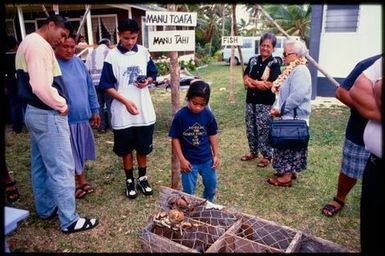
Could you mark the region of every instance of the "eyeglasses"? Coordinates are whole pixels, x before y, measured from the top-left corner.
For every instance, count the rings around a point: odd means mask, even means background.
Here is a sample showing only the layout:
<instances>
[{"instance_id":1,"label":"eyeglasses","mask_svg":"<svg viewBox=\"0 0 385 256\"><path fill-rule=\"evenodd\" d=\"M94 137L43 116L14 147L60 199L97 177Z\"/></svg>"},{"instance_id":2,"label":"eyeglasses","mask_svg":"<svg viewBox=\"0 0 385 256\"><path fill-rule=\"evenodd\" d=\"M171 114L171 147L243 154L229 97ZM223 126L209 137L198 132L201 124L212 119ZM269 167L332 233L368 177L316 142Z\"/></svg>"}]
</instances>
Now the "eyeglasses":
<instances>
[{"instance_id":1,"label":"eyeglasses","mask_svg":"<svg viewBox=\"0 0 385 256\"><path fill-rule=\"evenodd\" d=\"M286 57L293 54L297 54L293 52L291 53L289 53L283 52L283 57Z\"/></svg>"}]
</instances>

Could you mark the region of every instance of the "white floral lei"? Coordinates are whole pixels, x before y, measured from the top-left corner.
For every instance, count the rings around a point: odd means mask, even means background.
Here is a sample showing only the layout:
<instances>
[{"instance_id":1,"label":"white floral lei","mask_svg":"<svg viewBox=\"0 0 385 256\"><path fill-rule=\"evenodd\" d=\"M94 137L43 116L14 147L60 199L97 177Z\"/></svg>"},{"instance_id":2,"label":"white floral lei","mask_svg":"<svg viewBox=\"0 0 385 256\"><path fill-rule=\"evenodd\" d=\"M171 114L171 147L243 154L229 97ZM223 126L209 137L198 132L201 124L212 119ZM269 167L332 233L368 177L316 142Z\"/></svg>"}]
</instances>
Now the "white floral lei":
<instances>
[{"instance_id":1,"label":"white floral lei","mask_svg":"<svg viewBox=\"0 0 385 256\"><path fill-rule=\"evenodd\" d=\"M294 69L296 67L299 65L304 65L308 62L307 61L305 57L301 57L301 58L295 60L291 62L290 63L289 65L285 67L285 69L282 73L273 83L271 90L273 93L277 94L279 90L279 88L289 75Z\"/></svg>"}]
</instances>

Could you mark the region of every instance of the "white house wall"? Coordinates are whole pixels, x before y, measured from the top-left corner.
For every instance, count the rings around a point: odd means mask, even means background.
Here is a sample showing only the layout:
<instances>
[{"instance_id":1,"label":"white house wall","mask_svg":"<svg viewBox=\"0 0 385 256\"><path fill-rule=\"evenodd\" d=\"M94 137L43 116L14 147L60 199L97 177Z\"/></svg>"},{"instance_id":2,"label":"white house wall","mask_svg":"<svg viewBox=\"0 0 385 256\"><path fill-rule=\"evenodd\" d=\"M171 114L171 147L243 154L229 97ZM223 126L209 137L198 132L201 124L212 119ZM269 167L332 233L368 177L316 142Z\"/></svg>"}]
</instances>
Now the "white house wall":
<instances>
[{"instance_id":1,"label":"white house wall","mask_svg":"<svg viewBox=\"0 0 385 256\"><path fill-rule=\"evenodd\" d=\"M369 5L360 5L358 21L358 27L357 32L325 32L326 9L327 5L324 6L322 31L320 41L319 64L332 76L336 78L344 78L354 67L357 62L368 57L378 54L382 52L382 5L367 4ZM322 73L318 71L318 77L325 77Z\"/></svg>"}]
</instances>

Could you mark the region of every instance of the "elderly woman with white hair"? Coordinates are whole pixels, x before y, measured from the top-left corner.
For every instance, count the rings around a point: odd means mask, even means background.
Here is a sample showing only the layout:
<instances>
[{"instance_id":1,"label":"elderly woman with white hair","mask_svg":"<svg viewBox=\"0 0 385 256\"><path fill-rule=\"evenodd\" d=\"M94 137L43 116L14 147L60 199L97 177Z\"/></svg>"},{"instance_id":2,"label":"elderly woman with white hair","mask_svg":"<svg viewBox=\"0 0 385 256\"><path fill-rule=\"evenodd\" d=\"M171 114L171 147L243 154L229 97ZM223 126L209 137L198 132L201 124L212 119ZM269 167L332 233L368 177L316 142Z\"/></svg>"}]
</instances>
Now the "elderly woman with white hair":
<instances>
[{"instance_id":1,"label":"elderly woman with white hair","mask_svg":"<svg viewBox=\"0 0 385 256\"><path fill-rule=\"evenodd\" d=\"M271 115L275 117L281 117L284 119L292 119L296 111L296 118L305 120L309 126L309 119L311 111L311 97L312 89L310 72L306 65L307 62L305 56L308 51L305 44L302 41L290 39L285 43L283 55L286 68L278 78L273 82L272 91L277 94L276 100L271 110ZM275 186L292 187L292 179L296 179L296 174L306 169L308 151L307 147L302 148L274 149L272 166L276 172L273 177L266 180L270 184Z\"/></svg>"}]
</instances>

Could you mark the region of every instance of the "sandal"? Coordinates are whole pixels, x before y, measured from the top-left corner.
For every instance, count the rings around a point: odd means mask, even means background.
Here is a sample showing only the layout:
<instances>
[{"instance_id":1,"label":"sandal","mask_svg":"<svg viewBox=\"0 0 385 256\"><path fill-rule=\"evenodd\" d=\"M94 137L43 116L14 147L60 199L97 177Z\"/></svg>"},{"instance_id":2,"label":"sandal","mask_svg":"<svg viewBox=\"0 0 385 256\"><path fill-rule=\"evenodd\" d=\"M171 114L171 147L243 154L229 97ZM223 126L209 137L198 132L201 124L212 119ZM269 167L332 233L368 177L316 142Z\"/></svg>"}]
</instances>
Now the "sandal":
<instances>
[{"instance_id":1,"label":"sandal","mask_svg":"<svg viewBox=\"0 0 385 256\"><path fill-rule=\"evenodd\" d=\"M277 172L273 174L273 175L277 177L281 177L285 174L283 173L279 173ZM292 179L297 179L297 173L293 172L291 178Z\"/></svg>"},{"instance_id":2,"label":"sandal","mask_svg":"<svg viewBox=\"0 0 385 256\"><path fill-rule=\"evenodd\" d=\"M267 158L262 158L264 159L261 159L257 165L258 167L262 167L263 168L268 166L271 162L271 160Z\"/></svg>"},{"instance_id":3,"label":"sandal","mask_svg":"<svg viewBox=\"0 0 385 256\"><path fill-rule=\"evenodd\" d=\"M79 187L88 194L93 193L94 191L94 190L90 184L86 183L85 183L81 186Z\"/></svg>"},{"instance_id":4,"label":"sandal","mask_svg":"<svg viewBox=\"0 0 385 256\"><path fill-rule=\"evenodd\" d=\"M266 180L268 181L267 182L270 184L275 186L290 187L292 186L292 181L290 180L287 182L282 182L277 179L279 178L270 178Z\"/></svg>"},{"instance_id":5,"label":"sandal","mask_svg":"<svg viewBox=\"0 0 385 256\"><path fill-rule=\"evenodd\" d=\"M11 181L5 184L5 190L8 202L15 202L19 199L20 195L16 186L16 181L14 180Z\"/></svg>"},{"instance_id":6,"label":"sandal","mask_svg":"<svg viewBox=\"0 0 385 256\"><path fill-rule=\"evenodd\" d=\"M335 205L331 204L326 204L321 211L323 215L327 216L328 217L332 217L337 213L343 208L345 203L337 198L338 197L334 197L333 200L334 201L339 204L340 207L338 209Z\"/></svg>"},{"instance_id":7,"label":"sandal","mask_svg":"<svg viewBox=\"0 0 385 256\"><path fill-rule=\"evenodd\" d=\"M75 193L75 197L78 199L80 199L84 197L84 196L88 193L81 188L83 187L77 187Z\"/></svg>"},{"instance_id":8,"label":"sandal","mask_svg":"<svg viewBox=\"0 0 385 256\"><path fill-rule=\"evenodd\" d=\"M93 228L99 224L97 223L99 223L97 219L81 218L78 219L78 220L70 225L66 228L61 231L64 233L72 233L76 232L83 231Z\"/></svg>"},{"instance_id":9,"label":"sandal","mask_svg":"<svg viewBox=\"0 0 385 256\"><path fill-rule=\"evenodd\" d=\"M241 161L247 161L257 158L257 155L249 153L250 154L246 154L241 157Z\"/></svg>"}]
</instances>

